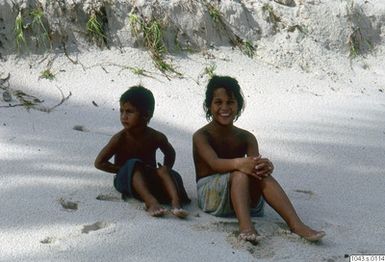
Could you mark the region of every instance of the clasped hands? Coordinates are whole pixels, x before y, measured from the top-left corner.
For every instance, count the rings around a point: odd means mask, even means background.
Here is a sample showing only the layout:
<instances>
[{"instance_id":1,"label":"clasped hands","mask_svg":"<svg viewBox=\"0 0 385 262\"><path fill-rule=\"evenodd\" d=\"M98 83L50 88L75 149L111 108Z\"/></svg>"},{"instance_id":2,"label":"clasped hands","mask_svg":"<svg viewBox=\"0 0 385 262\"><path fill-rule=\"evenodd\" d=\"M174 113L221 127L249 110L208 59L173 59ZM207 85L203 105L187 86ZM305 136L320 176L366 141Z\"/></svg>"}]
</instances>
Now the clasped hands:
<instances>
[{"instance_id":1,"label":"clasped hands","mask_svg":"<svg viewBox=\"0 0 385 262\"><path fill-rule=\"evenodd\" d=\"M265 158L264 158L260 155L256 156L251 156L239 159L240 161L239 169L238 170L254 177L258 179L258 180L262 180L263 178L271 175L274 169L274 167L272 163L269 159Z\"/></svg>"}]
</instances>

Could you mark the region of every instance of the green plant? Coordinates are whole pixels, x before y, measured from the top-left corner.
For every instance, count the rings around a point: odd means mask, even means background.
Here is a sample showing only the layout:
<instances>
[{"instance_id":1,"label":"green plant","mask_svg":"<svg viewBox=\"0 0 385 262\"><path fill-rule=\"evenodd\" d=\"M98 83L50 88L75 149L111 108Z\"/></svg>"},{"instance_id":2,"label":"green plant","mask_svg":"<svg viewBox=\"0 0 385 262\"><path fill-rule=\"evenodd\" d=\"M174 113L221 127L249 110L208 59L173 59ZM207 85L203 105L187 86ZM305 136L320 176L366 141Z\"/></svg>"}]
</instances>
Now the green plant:
<instances>
[{"instance_id":1,"label":"green plant","mask_svg":"<svg viewBox=\"0 0 385 262\"><path fill-rule=\"evenodd\" d=\"M164 44L163 40L162 29L160 23L155 19L153 19L146 23L143 29L145 45L153 52L160 55L163 55L167 50Z\"/></svg>"},{"instance_id":2,"label":"green plant","mask_svg":"<svg viewBox=\"0 0 385 262\"><path fill-rule=\"evenodd\" d=\"M27 94L20 90L16 90L15 92L14 90L14 94L21 104L21 106L23 106L28 110L35 107L37 105L43 103L43 100L38 99L38 98L31 95Z\"/></svg>"},{"instance_id":3,"label":"green plant","mask_svg":"<svg viewBox=\"0 0 385 262\"><path fill-rule=\"evenodd\" d=\"M354 58L358 56L359 54L363 52L363 49L368 48L372 48L372 45L369 40L365 39L362 34L360 28L352 28L352 32L349 36L347 41L349 48L349 56L350 58Z\"/></svg>"},{"instance_id":4,"label":"green plant","mask_svg":"<svg viewBox=\"0 0 385 262\"><path fill-rule=\"evenodd\" d=\"M209 14L212 19L215 23L217 23L221 22L221 14L219 10L214 6L208 3L206 5L208 9Z\"/></svg>"},{"instance_id":5,"label":"green plant","mask_svg":"<svg viewBox=\"0 0 385 262\"><path fill-rule=\"evenodd\" d=\"M206 66L204 70L204 74L206 74L210 77L208 78L212 78L214 76L216 68L217 67L216 64L213 64Z\"/></svg>"},{"instance_id":6,"label":"green plant","mask_svg":"<svg viewBox=\"0 0 385 262\"><path fill-rule=\"evenodd\" d=\"M49 35L47 30L43 22L44 14L43 10L41 7L37 7L30 12L30 16L32 17L32 31L36 33L38 42L38 46L39 45L43 44L46 48L47 47L46 43L49 43Z\"/></svg>"},{"instance_id":7,"label":"green plant","mask_svg":"<svg viewBox=\"0 0 385 262\"><path fill-rule=\"evenodd\" d=\"M270 4L266 3L262 6L262 11L267 14L267 21L272 23L273 25L274 30L276 30L278 26L278 23L281 22L281 18L276 14L273 8Z\"/></svg>"},{"instance_id":8,"label":"green plant","mask_svg":"<svg viewBox=\"0 0 385 262\"><path fill-rule=\"evenodd\" d=\"M56 77L55 76L50 70L51 69L46 69L42 71L39 78L48 79L48 80L52 80Z\"/></svg>"},{"instance_id":9,"label":"green plant","mask_svg":"<svg viewBox=\"0 0 385 262\"><path fill-rule=\"evenodd\" d=\"M244 40L242 44L242 48L241 49L243 52L245 54L251 58L253 58L255 51L255 49L251 41L245 40Z\"/></svg>"},{"instance_id":10,"label":"green plant","mask_svg":"<svg viewBox=\"0 0 385 262\"><path fill-rule=\"evenodd\" d=\"M129 68L133 74L140 75L145 75L145 70L141 68L135 67L129 67Z\"/></svg>"},{"instance_id":11,"label":"green plant","mask_svg":"<svg viewBox=\"0 0 385 262\"><path fill-rule=\"evenodd\" d=\"M150 50L151 54L153 60L155 65L160 71L165 72L170 71L179 74L173 67L172 65L164 61L164 55L167 51L163 41L163 34L162 30L161 25L156 19L153 19L144 24L143 30L144 40L145 46Z\"/></svg>"},{"instance_id":12,"label":"green plant","mask_svg":"<svg viewBox=\"0 0 385 262\"><path fill-rule=\"evenodd\" d=\"M163 38L162 24L154 17L145 21L145 20L137 14L135 10L132 10L128 16L129 22L131 29L132 34L136 37L138 37L140 33L143 33L144 46L150 51L151 57L153 61L155 66L163 73L168 72L172 72L178 75L182 75L174 69L172 65L168 63L164 60L164 56L167 52L167 49L164 43Z\"/></svg>"},{"instance_id":13,"label":"green plant","mask_svg":"<svg viewBox=\"0 0 385 262\"><path fill-rule=\"evenodd\" d=\"M21 14L21 12L20 10L15 20L15 31L16 37L15 35L17 49L20 50L20 49L22 45L27 46L26 40L25 39L24 32L25 28L23 18Z\"/></svg>"},{"instance_id":14,"label":"green plant","mask_svg":"<svg viewBox=\"0 0 385 262\"><path fill-rule=\"evenodd\" d=\"M373 45L369 38L369 34L365 34L365 31L361 31L360 25L356 23L358 19L359 19L363 12L362 8L353 0L346 0L346 6L347 18L350 24L351 32L348 37L347 42L349 49L349 57L354 58L368 50L372 49Z\"/></svg>"},{"instance_id":15,"label":"green plant","mask_svg":"<svg viewBox=\"0 0 385 262\"><path fill-rule=\"evenodd\" d=\"M90 16L87 22L86 26L88 34L93 41L95 41L96 44L100 46L104 43L106 42L106 38L105 34L101 20L102 20L100 16L94 11L96 10L91 10Z\"/></svg>"},{"instance_id":16,"label":"green plant","mask_svg":"<svg viewBox=\"0 0 385 262\"><path fill-rule=\"evenodd\" d=\"M359 52L359 44L356 40L353 33L349 36L348 42L349 48L349 57L354 58L358 56Z\"/></svg>"},{"instance_id":17,"label":"green plant","mask_svg":"<svg viewBox=\"0 0 385 262\"><path fill-rule=\"evenodd\" d=\"M155 65L161 72L167 72L167 71L176 73L176 74L180 75L180 73L175 70L172 65L166 62L160 57L153 57Z\"/></svg>"},{"instance_id":18,"label":"green plant","mask_svg":"<svg viewBox=\"0 0 385 262\"><path fill-rule=\"evenodd\" d=\"M140 17L135 13L134 9L132 9L128 16L130 26L132 34L136 37L137 37L144 26L142 21Z\"/></svg>"}]
</instances>

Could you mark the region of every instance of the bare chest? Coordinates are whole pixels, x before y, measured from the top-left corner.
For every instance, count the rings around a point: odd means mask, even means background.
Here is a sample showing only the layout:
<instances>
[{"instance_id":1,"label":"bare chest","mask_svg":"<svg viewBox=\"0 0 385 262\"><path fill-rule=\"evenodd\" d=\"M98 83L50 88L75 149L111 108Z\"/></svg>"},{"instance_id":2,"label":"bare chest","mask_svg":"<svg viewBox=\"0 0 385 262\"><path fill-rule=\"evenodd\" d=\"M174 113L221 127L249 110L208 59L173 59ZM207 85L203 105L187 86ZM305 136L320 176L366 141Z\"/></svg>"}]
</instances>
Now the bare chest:
<instances>
[{"instance_id":1,"label":"bare chest","mask_svg":"<svg viewBox=\"0 0 385 262\"><path fill-rule=\"evenodd\" d=\"M212 139L210 144L219 157L224 158L232 158L244 156L245 153L246 155L247 149L245 143L236 137L232 136L234 137L217 137L214 139Z\"/></svg>"}]
</instances>

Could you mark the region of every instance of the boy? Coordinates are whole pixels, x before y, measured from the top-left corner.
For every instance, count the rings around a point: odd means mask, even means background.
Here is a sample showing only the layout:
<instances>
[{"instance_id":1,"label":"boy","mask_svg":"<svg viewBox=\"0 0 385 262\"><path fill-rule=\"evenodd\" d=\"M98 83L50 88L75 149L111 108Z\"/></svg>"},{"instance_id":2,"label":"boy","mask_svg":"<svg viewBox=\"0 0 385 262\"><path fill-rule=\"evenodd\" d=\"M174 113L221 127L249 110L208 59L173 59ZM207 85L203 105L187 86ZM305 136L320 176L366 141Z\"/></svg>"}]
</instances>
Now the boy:
<instances>
[{"instance_id":1,"label":"boy","mask_svg":"<svg viewBox=\"0 0 385 262\"><path fill-rule=\"evenodd\" d=\"M233 78L225 76L215 76L208 82L204 106L206 117L210 122L195 132L193 136L193 152L198 192L198 204L202 210L216 216L231 216L235 214L239 222L240 234L238 238L256 244L261 238L255 229L251 220L251 216L259 216L263 215L264 200L278 212L288 225L291 231L310 241L319 241L326 233L322 231L315 231L303 223L298 216L286 194L278 183L271 175L273 171L273 165L267 158L263 158L259 155L258 144L254 135L247 131L234 126L233 122L239 117L244 107L244 100L238 82Z\"/></svg>"},{"instance_id":2,"label":"boy","mask_svg":"<svg viewBox=\"0 0 385 262\"><path fill-rule=\"evenodd\" d=\"M162 133L149 127L148 124L153 115L155 102L153 95L151 91L141 86L133 86L123 93L120 99L120 120L123 126L123 130L114 135L108 143L101 151L98 155L95 161L95 167L101 170L112 173L116 173L114 180L114 187L121 193L123 198L130 197L134 197L144 201L147 210L151 216L158 217L165 215L166 211L159 203L171 203L171 213L178 217L183 218L187 216L188 212L182 209L182 203L186 203L190 202L183 185L180 175L171 169L175 160L175 152L173 147L168 141L166 136ZM156 150L159 148L164 155L163 165L158 163L158 168L156 165ZM114 164L109 161L114 155Z\"/></svg>"}]
</instances>

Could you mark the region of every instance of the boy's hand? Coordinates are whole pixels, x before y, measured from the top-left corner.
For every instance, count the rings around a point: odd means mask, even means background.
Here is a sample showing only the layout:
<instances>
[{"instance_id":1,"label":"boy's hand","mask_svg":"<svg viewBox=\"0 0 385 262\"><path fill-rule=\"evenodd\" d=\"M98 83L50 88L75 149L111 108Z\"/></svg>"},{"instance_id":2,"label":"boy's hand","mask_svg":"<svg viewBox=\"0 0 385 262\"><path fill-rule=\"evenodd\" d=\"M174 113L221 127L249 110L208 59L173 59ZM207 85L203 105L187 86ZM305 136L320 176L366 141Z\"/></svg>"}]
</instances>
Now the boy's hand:
<instances>
[{"instance_id":1,"label":"boy's hand","mask_svg":"<svg viewBox=\"0 0 385 262\"><path fill-rule=\"evenodd\" d=\"M163 176L161 175L165 174L169 173L169 168L167 166L163 165L160 164L160 163L156 163L158 164L158 169L157 167L156 172L158 176Z\"/></svg>"}]
</instances>

